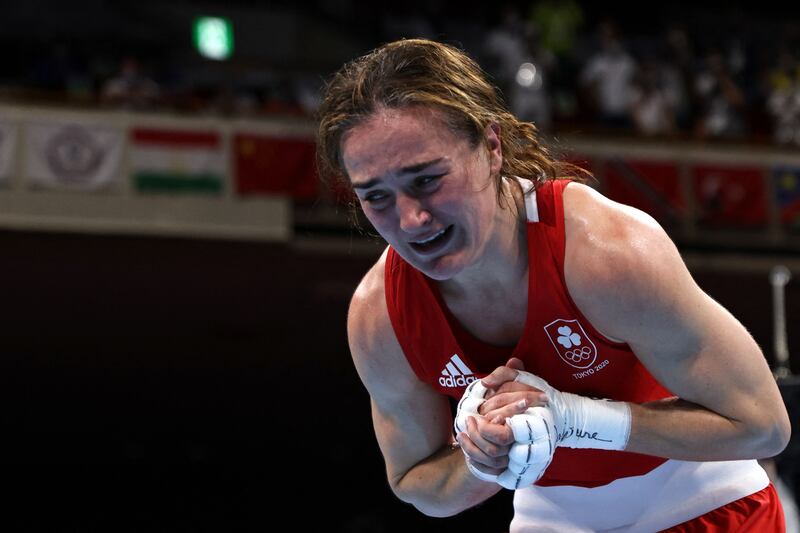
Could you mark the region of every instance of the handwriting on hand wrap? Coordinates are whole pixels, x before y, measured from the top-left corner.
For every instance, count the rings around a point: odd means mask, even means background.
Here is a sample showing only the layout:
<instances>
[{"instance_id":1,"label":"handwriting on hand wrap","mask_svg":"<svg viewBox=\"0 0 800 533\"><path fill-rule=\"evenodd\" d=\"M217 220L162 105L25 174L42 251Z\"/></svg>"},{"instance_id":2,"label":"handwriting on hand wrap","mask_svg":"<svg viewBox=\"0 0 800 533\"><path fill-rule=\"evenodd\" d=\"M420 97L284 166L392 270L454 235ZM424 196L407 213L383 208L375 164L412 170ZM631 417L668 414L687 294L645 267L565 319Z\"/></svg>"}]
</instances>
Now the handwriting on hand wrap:
<instances>
[{"instance_id":1,"label":"handwriting on hand wrap","mask_svg":"<svg viewBox=\"0 0 800 533\"><path fill-rule=\"evenodd\" d=\"M575 429L574 427L566 428L563 432L559 433L557 439L559 443L566 439L574 436L579 439L587 439L599 441L604 442L613 442L609 439L603 439L599 437L597 432L591 432L579 429Z\"/></svg>"}]
</instances>

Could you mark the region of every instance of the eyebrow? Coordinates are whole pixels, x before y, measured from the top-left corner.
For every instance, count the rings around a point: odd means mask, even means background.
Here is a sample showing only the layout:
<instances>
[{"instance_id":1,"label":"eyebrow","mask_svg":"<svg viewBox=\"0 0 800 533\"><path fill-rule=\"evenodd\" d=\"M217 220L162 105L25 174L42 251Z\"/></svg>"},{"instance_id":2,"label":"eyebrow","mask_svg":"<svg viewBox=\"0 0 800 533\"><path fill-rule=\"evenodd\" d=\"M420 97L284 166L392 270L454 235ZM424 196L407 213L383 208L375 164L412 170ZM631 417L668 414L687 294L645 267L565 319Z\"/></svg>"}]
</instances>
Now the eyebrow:
<instances>
[{"instance_id":1,"label":"eyebrow","mask_svg":"<svg viewBox=\"0 0 800 533\"><path fill-rule=\"evenodd\" d=\"M444 158L438 158L436 159L400 168L400 174L414 173L419 172L442 161ZM352 185L353 189L368 189L378 184L382 179L378 177L374 177L363 183L354 184Z\"/></svg>"}]
</instances>

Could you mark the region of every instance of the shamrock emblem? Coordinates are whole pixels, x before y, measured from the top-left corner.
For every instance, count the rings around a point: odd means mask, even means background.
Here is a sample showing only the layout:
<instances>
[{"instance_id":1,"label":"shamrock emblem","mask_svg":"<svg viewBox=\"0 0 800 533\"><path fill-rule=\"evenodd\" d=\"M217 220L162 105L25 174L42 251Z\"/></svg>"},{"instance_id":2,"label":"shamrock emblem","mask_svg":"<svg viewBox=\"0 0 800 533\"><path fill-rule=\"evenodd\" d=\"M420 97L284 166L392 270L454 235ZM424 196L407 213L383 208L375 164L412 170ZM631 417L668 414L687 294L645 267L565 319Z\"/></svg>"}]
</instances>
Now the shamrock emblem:
<instances>
[{"instance_id":1,"label":"shamrock emblem","mask_svg":"<svg viewBox=\"0 0 800 533\"><path fill-rule=\"evenodd\" d=\"M581 345L581 336L577 333L573 333L570 327L566 326L562 326L558 328L559 337L558 335L557 339L558 343L568 349L573 346L577 346Z\"/></svg>"}]
</instances>

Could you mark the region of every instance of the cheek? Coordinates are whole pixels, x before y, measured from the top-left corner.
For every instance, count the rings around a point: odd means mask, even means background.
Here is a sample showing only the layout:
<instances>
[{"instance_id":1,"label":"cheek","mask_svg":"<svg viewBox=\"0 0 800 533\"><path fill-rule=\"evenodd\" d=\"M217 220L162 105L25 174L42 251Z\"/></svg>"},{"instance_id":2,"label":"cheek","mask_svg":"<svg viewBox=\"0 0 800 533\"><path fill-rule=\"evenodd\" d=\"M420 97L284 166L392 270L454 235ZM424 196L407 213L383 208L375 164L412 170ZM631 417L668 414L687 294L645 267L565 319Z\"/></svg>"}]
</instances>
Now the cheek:
<instances>
[{"instance_id":1,"label":"cheek","mask_svg":"<svg viewBox=\"0 0 800 533\"><path fill-rule=\"evenodd\" d=\"M391 232L393 221L391 213L389 209L381 210L372 209L362 204L361 207L363 212L367 219L376 231L385 237Z\"/></svg>"}]
</instances>

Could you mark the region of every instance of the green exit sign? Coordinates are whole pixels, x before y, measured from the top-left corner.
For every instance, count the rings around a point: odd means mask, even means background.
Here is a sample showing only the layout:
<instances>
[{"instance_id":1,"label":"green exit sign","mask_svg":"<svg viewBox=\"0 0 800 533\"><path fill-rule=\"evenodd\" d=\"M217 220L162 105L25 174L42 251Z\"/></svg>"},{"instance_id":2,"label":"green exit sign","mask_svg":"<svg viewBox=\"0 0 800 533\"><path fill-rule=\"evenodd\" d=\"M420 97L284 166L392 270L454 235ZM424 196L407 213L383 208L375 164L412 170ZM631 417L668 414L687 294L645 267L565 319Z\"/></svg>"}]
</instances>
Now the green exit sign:
<instances>
[{"instance_id":1,"label":"green exit sign","mask_svg":"<svg viewBox=\"0 0 800 533\"><path fill-rule=\"evenodd\" d=\"M201 56L215 60L224 60L230 58L233 52L234 45L233 36L233 29L230 20L218 17L200 17L195 19L193 27L194 41L196 47Z\"/></svg>"}]
</instances>

